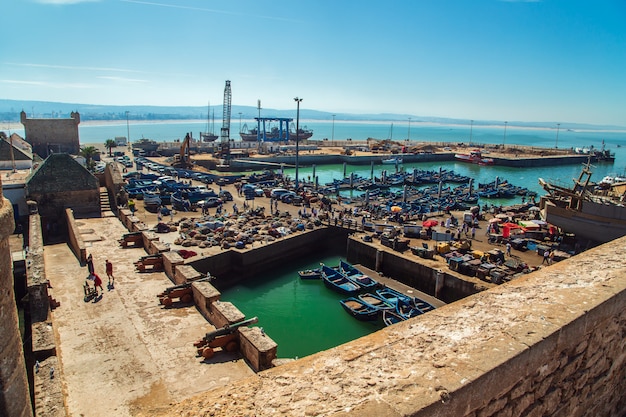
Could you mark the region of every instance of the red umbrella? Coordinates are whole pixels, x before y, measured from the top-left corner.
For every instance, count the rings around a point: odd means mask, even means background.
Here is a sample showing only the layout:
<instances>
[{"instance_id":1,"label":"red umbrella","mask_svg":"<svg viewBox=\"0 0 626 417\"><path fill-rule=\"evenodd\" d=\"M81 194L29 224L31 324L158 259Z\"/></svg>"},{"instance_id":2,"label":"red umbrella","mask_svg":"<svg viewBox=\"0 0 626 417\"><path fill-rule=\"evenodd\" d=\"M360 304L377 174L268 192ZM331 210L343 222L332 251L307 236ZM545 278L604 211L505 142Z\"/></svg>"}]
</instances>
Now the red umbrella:
<instances>
[{"instance_id":1,"label":"red umbrella","mask_svg":"<svg viewBox=\"0 0 626 417\"><path fill-rule=\"evenodd\" d=\"M438 225L438 221L436 220L425 220L422 225L427 228L433 227Z\"/></svg>"}]
</instances>

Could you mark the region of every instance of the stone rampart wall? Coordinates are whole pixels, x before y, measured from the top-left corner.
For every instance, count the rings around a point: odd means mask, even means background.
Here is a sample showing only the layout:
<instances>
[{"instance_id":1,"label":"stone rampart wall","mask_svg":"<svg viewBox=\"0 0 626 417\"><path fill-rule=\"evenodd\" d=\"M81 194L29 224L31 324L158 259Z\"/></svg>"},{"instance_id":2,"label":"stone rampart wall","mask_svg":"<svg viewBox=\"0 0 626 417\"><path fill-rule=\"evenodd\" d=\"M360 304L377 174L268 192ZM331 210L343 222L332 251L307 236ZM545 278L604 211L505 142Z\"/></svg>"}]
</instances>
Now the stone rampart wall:
<instances>
[{"instance_id":1,"label":"stone rampart wall","mask_svg":"<svg viewBox=\"0 0 626 417\"><path fill-rule=\"evenodd\" d=\"M167 415L201 415L224 416L243 415L269 416L282 415L350 416L465 416L469 417L512 416L619 416L626 408L626 337L626 262L626 237L520 278L335 348L263 372L246 380L196 396L169 409Z\"/></svg>"},{"instance_id":2,"label":"stone rampart wall","mask_svg":"<svg viewBox=\"0 0 626 417\"><path fill-rule=\"evenodd\" d=\"M68 229L68 235L69 245L72 250L81 264L85 264L87 259L87 255L86 246L83 240L78 227L75 220L72 209L67 208L65 212Z\"/></svg>"}]
</instances>

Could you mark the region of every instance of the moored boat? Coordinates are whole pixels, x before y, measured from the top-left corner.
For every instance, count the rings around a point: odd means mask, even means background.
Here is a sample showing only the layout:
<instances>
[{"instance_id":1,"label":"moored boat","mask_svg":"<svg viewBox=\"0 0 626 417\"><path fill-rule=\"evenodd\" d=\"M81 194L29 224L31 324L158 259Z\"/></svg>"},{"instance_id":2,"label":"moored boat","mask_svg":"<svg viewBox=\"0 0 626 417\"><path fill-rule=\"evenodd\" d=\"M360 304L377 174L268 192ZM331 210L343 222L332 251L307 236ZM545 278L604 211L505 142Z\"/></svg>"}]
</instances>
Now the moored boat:
<instances>
[{"instance_id":1,"label":"moored boat","mask_svg":"<svg viewBox=\"0 0 626 417\"><path fill-rule=\"evenodd\" d=\"M359 285L354 282L350 280L344 275L340 272L326 265L321 265L321 276L324 282L325 286L337 292L349 295L354 295L358 293L361 289Z\"/></svg>"},{"instance_id":2,"label":"moored boat","mask_svg":"<svg viewBox=\"0 0 626 417\"><path fill-rule=\"evenodd\" d=\"M480 150L473 150L468 154L455 154L455 158L460 161L472 163L482 165L493 165L495 161L491 158L487 158L483 157Z\"/></svg>"},{"instance_id":3,"label":"moored boat","mask_svg":"<svg viewBox=\"0 0 626 417\"><path fill-rule=\"evenodd\" d=\"M359 294L358 298L364 302L373 306L381 310L395 310L395 305L391 302L383 298L376 294L372 293Z\"/></svg>"},{"instance_id":4,"label":"moored boat","mask_svg":"<svg viewBox=\"0 0 626 417\"><path fill-rule=\"evenodd\" d=\"M298 274L301 279L320 279L321 277L321 269L319 268L315 268L313 269L309 269L298 271Z\"/></svg>"},{"instance_id":5,"label":"moored boat","mask_svg":"<svg viewBox=\"0 0 626 417\"><path fill-rule=\"evenodd\" d=\"M424 313L434 310L435 308L434 306L426 301L416 297L414 297L412 301L412 305L414 306Z\"/></svg>"},{"instance_id":6,"label":"moored boat","mask_svg":"<svg viewBox=\"0 0 626 417\"><path fill-rule=\"evenodd\" d=\"M345 310L354 317L362 321L370 321L377 320L380 310L358 298L354 297L351 297L346 299L340 300L340 303Z\"/></svg>"},{"instance_id":7,"label":"moored boat","mask_svg":"<svg viewBox=\"0 0 626 417\"><path fill-rule=\"evenodd\" d=\"M388 287L386 287L376 291L376 294L397 306L399 303L408 304L412 302L412 297L411 297L400 292L392 289Z\"/></svg>"},{"instance_id":8,"label":"moored boat","mask_svg":"<svg viewBox=\"0 0 626 417\"><path fill-rule=\"evenodd\" d=\"M384 159L382 160L382 164L390 165L403 164L403 159L401 158L396 157L394 158L390 158Z\"/></svg>"},{"instance_id":9,"label":"moored boat","mask_svg":"<svg viewBox=\"0 0 626 417\"><path fill-rule=\"evenodd\" d=\"M375 280L367 275L364 274L352 265L342 260L341 259L338 268L339 272L343 273L348 279L354 282L365 290L372 290L379 286L379 282Z\"/></svg>"},{"instance_id":10,"label":"moored boat","mask_svg":"<svg viewBox=\"0 0 626 417\"><path fill-rule=\"evenodd\" d=\"M389 326L396 323L407 320L405 319L407 318L403 316L396 311L394 310L383 310L382 313L382 319L385 326Z\"/></svg>"}]
</instances>

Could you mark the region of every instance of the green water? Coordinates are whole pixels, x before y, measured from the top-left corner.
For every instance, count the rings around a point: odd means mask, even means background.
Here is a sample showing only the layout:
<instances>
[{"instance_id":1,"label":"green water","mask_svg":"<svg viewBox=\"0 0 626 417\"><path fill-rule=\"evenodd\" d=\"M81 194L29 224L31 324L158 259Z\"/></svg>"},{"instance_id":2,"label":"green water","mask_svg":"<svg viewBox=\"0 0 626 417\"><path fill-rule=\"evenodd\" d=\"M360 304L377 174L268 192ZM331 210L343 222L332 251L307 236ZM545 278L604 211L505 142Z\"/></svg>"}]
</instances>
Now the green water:
<instances>
[{"instance_id":1,"label":"green water","mask_svg":"<svg viewBox=\"0 0 626 417\"><path fill-rule=\"evenodd\" d=\"M221 300L231 302L249 318L255 316L259 318L258 326L263 328L266 334L278 344L278 358L302 357L331 348L381 329L383 325L381 321L372 323L358 321L341 308L339 300L347 297L325 287L322 280L301 280L296 271L318 267L320 262L333 266L338 265L340 257L328 255L323 257L312 257L308 259L300 259L280 268L262 273L247 282L222 292Z\"/></svg>"}]
</instances>

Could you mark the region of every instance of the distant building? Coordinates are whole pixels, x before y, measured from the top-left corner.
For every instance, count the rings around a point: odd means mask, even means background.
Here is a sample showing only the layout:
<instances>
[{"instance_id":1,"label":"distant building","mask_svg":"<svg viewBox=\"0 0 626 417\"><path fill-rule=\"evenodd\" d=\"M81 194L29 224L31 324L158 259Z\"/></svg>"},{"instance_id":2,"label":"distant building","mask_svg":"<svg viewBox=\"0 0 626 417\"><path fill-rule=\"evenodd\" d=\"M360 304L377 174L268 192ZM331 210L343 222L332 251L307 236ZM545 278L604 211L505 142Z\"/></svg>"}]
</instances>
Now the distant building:
<instances>
[{"instance_id":1,"label":"distant building","mask_svg":"<svg viewBox=\"0 0 626 417\"><path fill-rule=\"evenodd\" d=\"M87 216L100 213L100 201L99 180L83 166L68 154L63 153L59 154L54 153L49 156L42 163L35 167L30 175L26 180L26 194L28 199L37 202L38 210L41 217L45 239L50 235L63 233L67 228L65 224L65 208L71 208L77 216Z\"/></svg>"},{"instance_id":2,"label":"distant building","mask_svg":"<svg viewBox=\"0 0 626 417\"><path fill-rule=\"evenodd\" d=\"M14 133L8 139L0 134L0 170L17 170L30 169L33 164L33 157L30 145L23 140L20 136Z\"/></svg>"},{"instance_id":3,"label":"distant building","mask_svg":"<svg viewBox=\"0 0 626 417\"><path fill-rule=\"evenodd\" d=\"M121 147L127 146L127 138L123 136L119 136L114 138L117 147L118 146L123 146Z\"/></svg>"},{"instance_id":4,"label":"distant building","mask_svg":"<svg viewBox=\"0 0 626 417\"><path fill-rule=\"evenodd\" d=\"M32 152L43 158L47 157L53 153L59 153L78 154L80 150L79 134L78 127L80 120L80 116L78 112L72 112L69 119L29 119L23 110L20 115L21 121L25 129L25 139L32 147Z\"/></svg>"}]
</instances>

